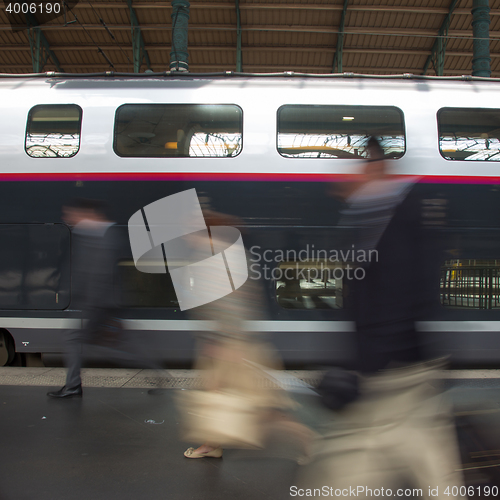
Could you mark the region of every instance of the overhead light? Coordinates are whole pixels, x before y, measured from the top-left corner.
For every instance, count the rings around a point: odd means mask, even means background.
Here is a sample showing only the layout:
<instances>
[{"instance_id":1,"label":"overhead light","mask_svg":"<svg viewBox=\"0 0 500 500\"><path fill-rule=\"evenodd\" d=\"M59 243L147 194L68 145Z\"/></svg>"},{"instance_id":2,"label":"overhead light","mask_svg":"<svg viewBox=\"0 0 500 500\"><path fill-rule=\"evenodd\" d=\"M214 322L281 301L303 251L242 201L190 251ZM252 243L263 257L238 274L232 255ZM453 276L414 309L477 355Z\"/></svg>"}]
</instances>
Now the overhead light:
<instances>
[{"instance_id":1,"label":"overhead light","mask_svg":"<svg viewBox=\"0 0 500 500\"><path fill-rule=\"evenodd\" d=\"M345 116L341 119L344 121L351 121L355 119L354 117L350 116Z\"/></svg>"}]
</instances>

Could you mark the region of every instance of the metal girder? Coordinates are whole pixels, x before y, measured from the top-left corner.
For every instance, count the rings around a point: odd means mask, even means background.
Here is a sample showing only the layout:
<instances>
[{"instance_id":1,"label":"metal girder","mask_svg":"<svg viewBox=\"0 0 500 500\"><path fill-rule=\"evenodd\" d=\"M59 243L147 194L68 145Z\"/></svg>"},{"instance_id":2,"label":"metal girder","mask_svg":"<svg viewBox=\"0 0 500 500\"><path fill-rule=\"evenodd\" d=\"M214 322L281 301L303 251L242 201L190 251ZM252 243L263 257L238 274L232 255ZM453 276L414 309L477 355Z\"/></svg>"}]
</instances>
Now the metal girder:
<instances>
[{"instance_id":1,"label":"metal girder","mask_svg":"<svg viewBox=\"0 0 500 500\"><path fill-rule=\"evenodd\" d=\"M249 73L272 73L301 72L308 73L320 70L323 74L328 71L330 67L324 66L319 67L312 65L282 66L270 65L259 65L245 64L245 71ZM221 64L207 63L205 64L192 64L190 67L192 72L219 72L234 71L234 63L228 64ZM88 73L95 72L105 72L109 70L109 64L65 64L64 66L66 71L75 71ZM366 73L381 74L380 67L350 66L349 71L353 73ZM26 64L4 64L2 66L6 72L20 71L25 72L30 71ZM386 75L390 75L408 73L412 73L414 68L404 66L399 68L399 66L383 72ZM131 65L128 63L114 63L115 71L120 72L128 73ZM463 69L448 69L447 74L455 76L461 77L465 74ZM493 71L491 77L500 78L500 71Z\"/></svg>"},{"instance_id":2,"label":"metal girder","mask_svg":"<svg viewBox=\"0 0 500 500\"><path fill-rule=\"evenodd\" d=\"M242 36L240 16L240 9L239 0L235 0L236 11L237 21L237 42L236 65L236 72L242 72Z\"/></svg>"},{"instance_id":3,"label":"metal girder","mask_svg":"<svg viewBox=\"0 0 500 500\"><path fill-rule=\"evenodd\" d=\"M170 71L189 71L188 37L188 27L190 3L188 0L172 0L171 4L173 9L171 16L172 18L172 48L170 54Z\"/></svg>"},{"instance_id":4,"label":"metal girder","mask_svg":"<svg viewBox=\"0 0 500 500\"><path fill-rule=\"evenodd\" d=\"M413 37L423 37L436 38L436 31L429 29L356 27L351 26L346 29L344 33L356 35L392 36ZM241 30L248 32L259 32L310 33L335 35L339 31L329 28L310 26L257 25L245 25ZM201 24L197 26L197 30L230 31L236 31L236 27L230 27L226 24ZM81 30L90 31L102 31L103 27L101 23L92 25L90 24L83 25L71 24L71 31ZM172 28L164 24L152 23L141 26L141 31L160 31L171 30ZM454 29L447 32L450 37L459 37L465 39L472 39L472 32L469 30ZM51 25L48 27L43 25L39 27L43 32L45 29L55 32L69 29L63 25ZM115 31L121 31L130 30L130 25L117 24L110 27ZM490 30L490 38L500 38L500 30ZM9 24L4 24L0 23L0 30L9 30L13 27Z\"/></svg>"},{"instance_id":5,"label":"metal girder","mask_svg":"<svg viewBox=\"0 0 500 500\"><path fill-rule=\"evenodd\" d=\"M246 3L241 5L241 10L284 10L337 11L342 11L342 5L338 4L310 3L275 3ZM406 14L411 13L420 14L445 15L449 12L448 8L397 5L398 13ZM200 10L215 9L228 10L233 8L232 3L222 2L209 2L204 0L200 1L190 1L192 9ZM349 11L364 12L394 12L395 5L366 5L352 4ZM171 8L166 2L142 1L135 6L135 10L141 10L158 9L167 10ZM117 2L108 2L103 0L98 2L100 8L120 9L128 7ZM454 15L470 16L470 8L458 8L454 10ZM80 2L72 8L82 10L91 8L90 3ZM490 15L495 16L500 16L500 9L492 9Z\"/></svg>"},{"instance_id":6,"label":"metal girder","mask_svg":"<svg viewBox=\"0 0 500 500\"><path fill-rule=\"evenodd\" d=\"M472 23L474 40L473 42L472 76L491 77L491 62L489 42L489 35L490 15L489 0L474 0L472 11L473 19Z\"/></svg>"},{"instance_id":7,"label":"metal girder","mask_svg":"<svg viewBox=\"0 0 500 500\"><path fill-rule=\"evenodd\" d=\"M148 53L147 52L142 35L141 29L134 9L132 6L132 0L126 0L130 11L131 29L132 39L133 55L134 73L139 73L143 60L145 60L148 69L151 70L151 65Z\"/></svg>"},{"instance_id":8,"label":"metal girder","mask_svg":"<svg viewBox=\"0 0 500 500\"><path fill-rule=\"evenodd\" d=\"M450 6L449 11L442 24L438 33L438 36L432 48L431 54L427 59L422 74L425 75L431 63L435 70L437 76L442 76L444 72L444 62L447 42L448 40L448 34L451 17L455 8L459 1L460 0L453 0Z\"/></svg>"},{"instance_id":9,"label":"metal girder","mask_svg":"<svg viewBox=\"0 0 500 500\"><path fill-rule=\"evenodd\" d=\"M350 48L344 46L343 53L373 55L385 54L390 55L400 55L404 57L414 55L421 56L428 55L428 51L421 49L414 50L393 48L387 49ZM252 53L263 52L267 53L271 52L279 54L288 53L315 53L320 49L316 46L304 47L291 46L283 47L276 47L246 46L242 48L242 52ZM229 52L234 48L229 45L190 45L189 52L209 52L222 51ZM95 49L95 45L51 45L52 49L62 52L85 52ZM2 51L20 52L24 52L29 49L24 45L2 45ZM448 58L453 57L473 57L473 51L447 51L446 55ZM119 51L123 49L118 45L101 45L100 46L103 51ZM149 49L153 49L161 50L165 48L164 44L148 44ZM320 48L323 53L335 55L335 48L328 48ZM500 53L495 52L490 54L490 58L500 58Z\"/></svg>"},{"instance_id":10,"label":"metal girder","mask_svg":"<svg viewBox=\"0 0 500 500\"><path fill-rule=\"evenodd\" d=\"M341 19L337 40L336 52L335 53L333 63L332 73L342 73L343 68L342 67L343 48L344 36L344 29L346 13L349 0L344 0L343 11L342 9Z\"/></svg>"},{"instance_id":11,"label":"metal girder","mask_svg":"<svg viewBox=\"0 0 500 500\"><path fill-rule=\"evenodd\" d=\"M30 45L32 59L33 71L35 73L41 73L49 57L56 67L58 72L63 72L63 71L57 58L51 49L48 42L40 28L37 19L30 13L25 14L27 25L27 32Z\"/></svg>"}]
</instances>

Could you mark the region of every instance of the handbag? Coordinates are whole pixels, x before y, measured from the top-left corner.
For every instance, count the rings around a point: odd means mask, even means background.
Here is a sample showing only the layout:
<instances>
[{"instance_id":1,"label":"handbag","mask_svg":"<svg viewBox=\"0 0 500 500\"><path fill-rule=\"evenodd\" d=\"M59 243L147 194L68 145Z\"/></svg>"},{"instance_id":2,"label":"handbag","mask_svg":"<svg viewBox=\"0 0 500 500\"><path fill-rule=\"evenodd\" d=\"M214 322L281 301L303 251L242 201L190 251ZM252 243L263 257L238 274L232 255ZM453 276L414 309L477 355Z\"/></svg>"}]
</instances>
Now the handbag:
<instances>
[{"instance_id":1,"label":"handbag","mask_svg":"<svg viewBox=\"0 0 500 500\"><path fill-rule=\"evenodd\" d=\"M178 405L181 412L181 430L183 439L191 442L212 443L223 447L244 448L261 448L263 443L262 423L261 419L262 413L253 400L241 392L233 391L212 391L190 390L181 392L178 396Z\"/></svg>"},{"instance_id":2,"label":"handbag","mask_svg":"<svg viewBox=\"0 0 500 500\"><path fill-rule=\"evenodd\" d=\"M338 411L342 409L347 405L355 401L359 396L359 377L357 373L349 371L336 367L327 371L317 387L317 391L321 397L322 403L328 408L332 410Z\"/></svg>"}]
</instances>

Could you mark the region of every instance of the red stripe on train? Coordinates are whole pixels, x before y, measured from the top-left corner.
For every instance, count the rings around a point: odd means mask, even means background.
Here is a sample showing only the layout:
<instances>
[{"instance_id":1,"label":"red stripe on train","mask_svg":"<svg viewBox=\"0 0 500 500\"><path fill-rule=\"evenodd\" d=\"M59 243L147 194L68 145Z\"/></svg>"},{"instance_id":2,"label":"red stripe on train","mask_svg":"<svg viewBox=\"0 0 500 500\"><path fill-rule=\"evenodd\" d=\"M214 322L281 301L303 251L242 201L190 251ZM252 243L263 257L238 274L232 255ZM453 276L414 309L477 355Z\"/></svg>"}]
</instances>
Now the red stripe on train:
<instances>
[{"instance_id":1,"label":"red stripe on train","mask_svg":"<svg viewBox=\"0 0 500 500\"><path fill-rule=\"evenodd\" d=\"M340 182L354 179L351 174L271 173L207 173L197 172L191 173L181 172L89 172L87 173L0 173L0 181L126 181L155 181L159 180L178 181L257 181L280 182ZM438 175L434 176L428 175L419 177L419 182L443 184L500 184L500 176L460 176L452 175L448 176ZM407 177L416 177L412 175Z\"/></svg>"}]
</instances>

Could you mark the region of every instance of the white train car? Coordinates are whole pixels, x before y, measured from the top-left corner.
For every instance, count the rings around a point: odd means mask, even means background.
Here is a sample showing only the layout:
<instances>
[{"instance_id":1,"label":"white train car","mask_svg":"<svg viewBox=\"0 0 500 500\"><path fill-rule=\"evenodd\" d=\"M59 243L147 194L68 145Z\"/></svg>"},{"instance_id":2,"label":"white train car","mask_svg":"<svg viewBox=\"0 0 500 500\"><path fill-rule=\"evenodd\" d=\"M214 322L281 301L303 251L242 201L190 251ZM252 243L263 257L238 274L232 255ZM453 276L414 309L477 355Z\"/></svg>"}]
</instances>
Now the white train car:
<instances>
[{"instance_id":1,"label":"white train car","mask_svg":"<svg viewBox=\"0 0 500 500\"><path fill-rule=\"evenodd\" d=\"M276 344L288 364L344 363L354 327L346 311L347 282L330 274L339 264L326 263L327 271L317 272L325 255L340 250L343 229L338 223L342 203L331 195L331 184L346 180L361 167L368 136L379 137L395 174L419 177L419 189L430 208L446 207L448 214L447 240L449 253L443 261L437 314L420 326L431 337L444 342L456 364L495 364L500 362L500 191L500 127L499 82L482 78L368 77L349 75L91 75L71 76L50 74L18 77L0 76L0 241L0 365L11 362L15 353L60 353L64 331L80 323L71 303L70 230L61 220L61 206L71 198L82 197L106 200L125 242L123 256L117 267L116 301L122 305L130 333L168 362L186 363L193 358L193 333L204 327L180 310L168 275L150 275L136 271L127 242L127 220L137 211L156 200L195 187L201 203L238 218L249 255L250 277L262 280L266 307L252 325Z\"/></svg>"}]
</instances>

